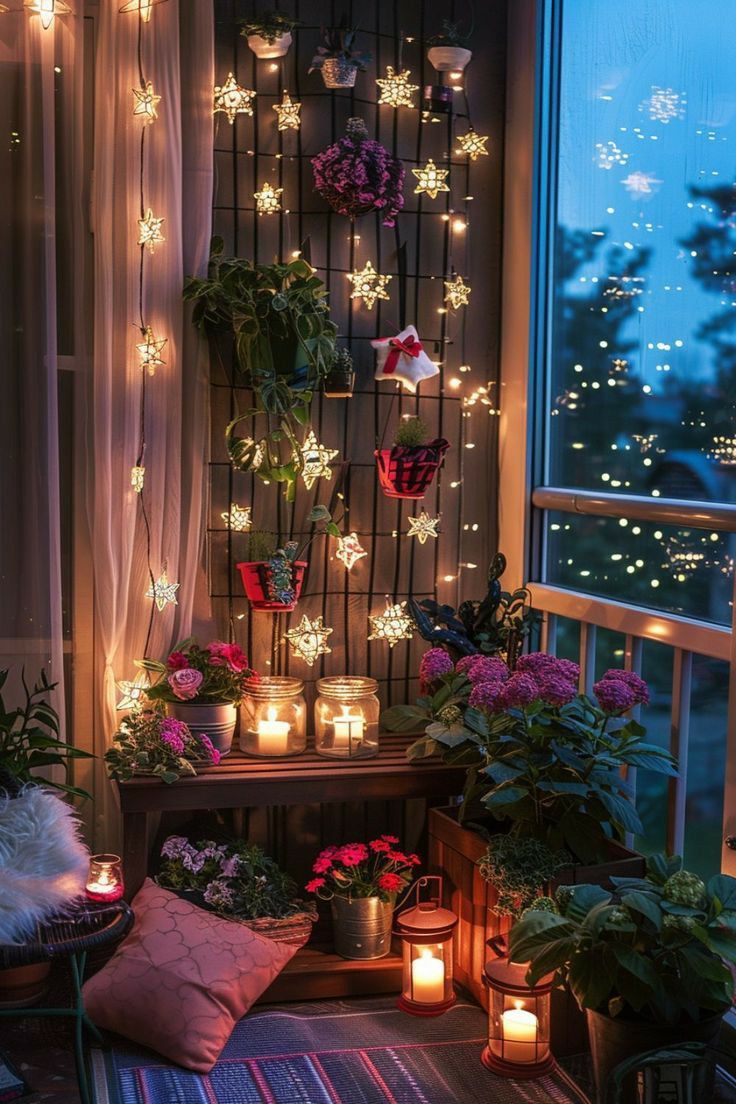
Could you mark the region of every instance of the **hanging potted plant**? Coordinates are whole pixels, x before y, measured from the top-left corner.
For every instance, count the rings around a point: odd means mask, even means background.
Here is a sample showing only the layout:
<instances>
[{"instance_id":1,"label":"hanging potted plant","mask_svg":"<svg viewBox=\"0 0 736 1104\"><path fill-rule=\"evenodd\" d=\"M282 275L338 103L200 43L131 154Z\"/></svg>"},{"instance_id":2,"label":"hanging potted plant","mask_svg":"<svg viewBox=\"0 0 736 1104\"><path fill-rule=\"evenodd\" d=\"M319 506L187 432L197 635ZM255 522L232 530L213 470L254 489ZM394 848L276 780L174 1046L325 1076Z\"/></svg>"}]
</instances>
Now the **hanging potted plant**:
<instances>
[{"instance_id":1,"label":"hanging potted plant","mask_svg":"<svg viewBox=\"0 0 736 1104\"><path fill-rule=\"evenodd\" d=\"M292 42L292 32L299 23L296 19L282 11L270 10L257 12L252 18L241 23L241 33L247 40L249 47L259 59L274 59L287 54Z\"/></svg>"},{"instance_id":2,"label":"hanging potted plant","mask_svg":"<svg viewBox=\"0 0 736 1104\"><path fill-rule=\"evenodd\" d=\"M335 949L341 957L354 960L382 958L390 952L393 914L397 896L413 881L413 868L421 862L417 855L405 854L397 849L400 840L395 836L383 835L367 844L351 843L339 847L331 846L322 851L313 864L314 877L304 888L331 903Z\"/></svg>"},{"instance_id":3,"label":"hanging potted plant","mask_svg":"<svg viewBox=\"0 0 736 1104\"><path fill-rule=\"evenodd\" d=\"M205 735L220 757L230 753L237 717L237 708L244 695L248 679L256 675L239 645L216 640L201 648L193 639L188 639L176 645L164 663L147 659L137 661L137 666L159 679L144 692L150 701L165 702L168 716L185 725L199 736Z\"/></svg>"},{"instance_id":4,"label":"hanging potted plant","mask_svg":"<svg viewBox=\"0 0 736 1104\"><path fill-rule=\"evenodd\" d=\"M376 458L379 482L383 493L389 497L405 499L422 499L442 463L449 443L441 437L427 442L428 432L426 425L417 417L408 417L401 420L395 434L393 447L386 449L377 449L374 454Z\"/></svg>"},{"instance_id":5,"label":"hanging potted plant","mask_svg":"<svg viewBox=\"0 0 736 1104\"><path fill-rule=\"evenodd\" d=\"M556 970L558 981L568 987L586 1016L599 1101L608 1100L616 1068L628 1061L628 1074L617 1078L617 1104L638 1104L643 1098L638 1093L635 1056L653 1052L670 1052L685 1042L714 1047L724 1014L732 1007L734 983L731 967L736 964L736 878L718 874L705 884L698 876L682 869L681 859L655 855L647 860L646 877L617 879L613 890L594 885L563 886L552 900L544 898L528 909L509 934L512 960L529 964L528 979L532 984L542 975ZM689 1101L713 1100L715 1054L711 1048L709 1059L694 1072L698 1082ZM661 1097L650 1096L644 1104L652 1104Z\"/></svg>"},{"instance_id":6,"label":"hanging potted plant","mask_svg":"<svg viewBox=\"0 0 736 1104\"><path fill-rule=\"evenodd\" d=\"M312 398L328 371L334 357L337 327L329 318L326 287L306 260L298 259L285 264L258 264L237 258L223 259L224 240L214 237L207 278L190 278L185 285L184 299L194 302L193 323L210 338L211 354L227 378L254 393L255 406L233 420L226 429L226 440L231 462L240 470L253 472L266 483L283 483L287 500L294 501L297 477L302 469L298 430L308 424ZM258 436L237 437L235 429L241 422L253 419L266 423L266 430Z\"/></svg>"},{"instance_id":7,"label":"hanging potted plant","mask_svg":"<svg viewBox=\"0 0 736 1104\"><path fill-rule=\"evenodd\" d=\"M333 398L347 398L352 396L355 382L355 374L352 356L347 348L341 348L336 351L335 357L323 385L323 390L326 397Z\"/></svg>"},{"instance_id":8,"label":"hanging potted plant","mask_svg":"<svg viewBox=\"0 0 736 1104\"><path fill-rule=\"evenodd\" d=\"M322 74L324 83L327 88L350 88L354 86L358 70L365 71L372 58L371 52L355 50L354 46L358 28L350 28L344 16L337 28L322 28L322 42L312 60L309 73L319 70Z\"/></svg>"},{"instance_id":9,"label":"hanging potted plant","mask_svg":"<svg viewBox=\"0 0 736 1104\"><path fill-rule=\"evenodd\" d=\"M295 541L286 541L281 545L277 534L261 531L250 531L247 535L247 560L237 563L246 595L253 610L274 613L291 612L295 607L300 595L308 562L303 558L307 549L320 531L316 531L301 544ZM327 535L337 538L341 535L339 525L335 522L326 506L319 504L312 509L307 519L310 525L320 524Z\"/></svg>"},{"instance_id":10,"label":"hanging potted plant","mask_svg":"<svg viewBox=\"0 0 736 1104\"><path fill-rule=\"evenodd\" d=\"M397 216L404 204L403 189L405 174L403 164L379 142L370 139L363 118L351 117L347 122L345 135L311 159L316 191L327 201L334 211L351 219L376 211L380 213L384 227L393 227Z\"/></svg>"},{"instance_id":11,"label":"hanging potted plant","mask_svg":"<svg viewBox=\"0 0 736 1104\"><path fill-rule=\"evenodd\" d=\"M449 71L462 73L472 58L472 51L466 47L473 29L463 33L459 25L448 20L443 20L441 32L429 39L428 60L440 74Z\"/></svg>"}]
</instances>

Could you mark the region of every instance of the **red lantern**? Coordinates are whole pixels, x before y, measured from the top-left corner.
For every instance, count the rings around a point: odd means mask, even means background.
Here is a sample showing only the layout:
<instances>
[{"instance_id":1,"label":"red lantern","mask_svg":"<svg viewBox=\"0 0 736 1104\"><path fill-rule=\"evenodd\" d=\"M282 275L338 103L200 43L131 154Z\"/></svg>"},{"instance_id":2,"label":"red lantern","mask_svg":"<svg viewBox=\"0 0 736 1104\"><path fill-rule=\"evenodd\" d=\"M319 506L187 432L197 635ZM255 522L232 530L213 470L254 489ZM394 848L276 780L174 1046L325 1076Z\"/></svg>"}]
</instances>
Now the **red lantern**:
<instances>
[{"instance_id":1,"label":"red lantern","mask_svg":"<svg viewBox=\"0 0 736 1104\"><path fill-rule=\"evenodd\" d=\"M453 986L453 935L459 919L453 912L441 906L442 892L442 879L439 875L419 878L412 889L416 903L397 915L395 934L402 940L402 993L397 1002L400 1009L415 1015L432 1016L442 1014L457 1001ZM427 900L420 900L420 891L433 884L435 891Z\"/></svg>"},{"instance_id":2,"label":"red lantern","mask_svg":"<svg viewBox=\"0 0 736 1104\"><path fill-rule=\"evenodd\" d=\"M526 982L527 964L512 963L506 953L503 940L489 940L489 944L500 956L485 964L484 981L489 990L489 1018L488 1043L482 1054L482 1063L496 1074L516 1079L535 1079L551 1071L556 1063L550 1051L550 1006L554 975L548 975L532 988Z\"/></svg>"}]
</instances>

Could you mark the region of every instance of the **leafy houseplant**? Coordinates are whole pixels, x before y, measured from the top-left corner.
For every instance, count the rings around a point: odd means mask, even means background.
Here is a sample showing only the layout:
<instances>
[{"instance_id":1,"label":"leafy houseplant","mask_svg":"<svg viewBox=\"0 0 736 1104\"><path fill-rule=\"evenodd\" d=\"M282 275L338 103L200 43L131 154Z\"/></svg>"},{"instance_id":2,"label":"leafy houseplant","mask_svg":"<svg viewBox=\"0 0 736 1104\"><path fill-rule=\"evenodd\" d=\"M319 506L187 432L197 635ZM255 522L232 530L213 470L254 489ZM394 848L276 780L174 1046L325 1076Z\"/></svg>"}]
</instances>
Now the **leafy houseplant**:
<instances>
[{"instance_id":1,"label":"leafy houseplant","mask_svg":"<svg viewBox=\"0 0 736 1104\"><path fill-rule=\"evenodd\" d=\"M524 908L531 906L558 872L573 863L571 855L565 850L552 851L547 844L533 837L519 837L506 834L497 834L489 838L486 853L478 864L480 873L484 880L495 888L497 897L493 912L498 916L517 915Z\"/></svg>"},{"instance_id":2,"label":"leafy houseplant","mask_svg":"<svg viewBox=\"0 0 736 1104\"><path fill-rule=\"evenodd\" d=\"M730 964L736 964L736 879L718 874L706 884L696 875L681 869L681 859L655 855L648 860L646 878L614 879L612 891L594 885L560 886L553 906L543 901L543 911L531 907L510 932L510 949L513 960L529 964L529 982L556 970L558 981L568 986L581 1009L586 1010L599 1099L605 1099L608 1078L615 1066L634 1055L687 1042L714 1042L723 1014L731 1007L734 987ZM638 1100L632 1079L624 1079L622 1101ZM711 1099L707 1092L695 1099Z\"/></svg>"},{"instance_id":3,"label":"leafy houseplant","mask_svg":"<svg viewBox=\"0 0 736 1104\"><path fill-rule=\"evenodd\" d=\"M21 678L25 700L22 705L8 709L0 694L0 791L5 789L12 794L25 783L40 782L49 787L77 797L90 798L87 792L68 783L54 780L52 771L49 778L37 776L36 771L62 766L67 777L71 759L94 758L90 754L74 747L59 739L59 716L48 699L56 684L49 683L45 672L42 668L38 680L30 689L22 671ZM0 691L4 687L9 673L8 668L0 671Z\"/></svg>"},{"instance_id":4,"label":"leafy houseplant","mask_svg":"<svg viewBox=\"0 0 736 1104\"><path fill-rule=\"evenodd\" d=\"M213 238L208 277L187 279L183 298L194 303L193 321L211 340L213 350L222 358L221 341L233 346L235 366L240 383L254 393L256 406L231 421L226 430L226 441L231 461L238 469L254 471L263 481L284 483L287 500L295 498L296 480L304 465L297 434L299 426L308 425L311 399L334 361L336 326L329 318L326 287L303 258L284 264L256 264L245 259L223 259L224 242L220 237ZM258 437L238 437L234 431L240 422L250 418L265 419L267 429Z\"/></svg>"},{"instance_id":5,"label":"leafy houseplant","mask_svg":"<svg viewBox=\"0 0 736 1104\"><path fill-rule=\"evenodd\" d=\"M384 227L393 227L397 216L404 204L403 187L405 173L401 161L391 155L381 143L368 138L368 132L362 118L348 118L345 135L311 159L316 190L336 212L352 219L376 211L380 213Z\"/></svg>"},{"instance_id":6,"label":"leafy houseplant","mask_svg":"<svg viewBox=\"0 0 736 1104\"><path fill-rule=\"evenodd\" d=\"M323 389L326 396L332 398L346 398L352 396L355 379L355 371L352 357L348 348L340 348L336 350L335 357L323 385Z\"/></svg>"},{"instance_id":7,"label":"leafy houseplant","mask_svg":"<svg viewBox=\"0 0 736 1104\"><path fill-rule=\"evenodd\" d=\"M205 733L192 733L185 723L173 717L166 716L164 702L154 702L147 708L134 710L124 718L113 738L113 744L104 755L110 777L117 780L127 780L138 774L151 774L169 785L184 775L196 776L196 765L203 762L209 765L218 765L221 755Z\"/></svg>"},{"instance_id":8,"label":"leafy houseplant","mask_svg":"<svg viewBox=\"0 0 736 1104\"><path fill-rule=\"evenodd\" d=\"M423 497L442 463L449 444L443 437L427 441L429 435L427 427L419 417L404 417L399 423L395 434L393 447L389 449L377 449L374 454L376 458L379 482L383 493L389 497L407 499L419 499Z\"/></svg>"},{"instance_id":9,"label":"leafy houseplant","mask_svg":"<svg viewBox=\"0 0 736 1104\"><path fill-rule=\"evenodd\" d=\"M309 72L317 70L321 71L325 86L329 88L342 88L354 86L358 70L365 71L372 58L371 52L355 50L355 40L359 29L349 27L344 16L337 28L322 28L322 42L312 60Z\"/></svg>"},{"instance_id":10,"label":"leafy houseplant","mask_svg":"<svg viewBox=\"0 0 736 1104\"><path fill-rule=\"evenodd\" d=\"M260 59L270 59L283 56L287 53L292 41L291 31L299 24L296 19L284 12L273 10L257 12L250 20L245 20L241 25L241 33L247 40L249 46Z\"/></svg>"},{"instance_id":11,"label":"leafy houseplant","mask_svg":"<svg viewBox=\"0 0 736 1104\"><path fill-rule=\"evenodd\" d=\"M430 62L438 72L455 71L461 73L472 58L472 52L466 47L472 33L472 28L466 32L462 31L459 24L443 19L442 30L428 40L429 49L428 58Z\"/></svg>"}]
</instances>

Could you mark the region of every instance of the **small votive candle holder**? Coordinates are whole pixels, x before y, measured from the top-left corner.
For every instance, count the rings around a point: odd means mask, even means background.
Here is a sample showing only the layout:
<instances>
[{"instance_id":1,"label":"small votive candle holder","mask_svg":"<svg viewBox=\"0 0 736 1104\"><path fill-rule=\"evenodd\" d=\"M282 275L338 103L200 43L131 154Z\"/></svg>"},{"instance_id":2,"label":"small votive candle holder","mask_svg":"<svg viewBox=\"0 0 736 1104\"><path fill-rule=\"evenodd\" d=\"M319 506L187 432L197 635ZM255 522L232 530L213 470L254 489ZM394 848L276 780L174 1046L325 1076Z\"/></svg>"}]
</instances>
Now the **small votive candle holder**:
<instances>
[{"instance_id":1,"label":"small votive candle holder","mask_svg":"<svg viewBox=\"0 0 736 1104\"><path fill-rule=\"evenodd\" d=\"M319 679L317 685L318 696L315 703L315 745L317 753L326 757L341 759L362 758L376 755L379 748L379 726L380 704L377 695L378 684L375 679L363 676L332 676Z\"/></svg>"},{"instance_id":2,"label":"small votive candle holder","mask_svg":"<svg viewBox=\"0 0 736 1104\"><path fill-rule=\"evenodd\" d=\"M306 702L303 694L304 682L298 678L282 676L269 676L254 680L249 680L241 706L240 747L246 755L262 758L279 758L299 754L305 750L307 742L306 725Z\"/></svg>"},{"instance_id":3,"label":"small votive candle holder","mask_svg":"<svg viewBox=\"0 0 736 1104\"><path fill-rule=\"evenodd\" d=\"M114 902L122 898L124 891L121 858L113 854L98 854L90 857L89 873L85 889L86 896L90 900L98 902Z\"/></svg>"}]
</instances>

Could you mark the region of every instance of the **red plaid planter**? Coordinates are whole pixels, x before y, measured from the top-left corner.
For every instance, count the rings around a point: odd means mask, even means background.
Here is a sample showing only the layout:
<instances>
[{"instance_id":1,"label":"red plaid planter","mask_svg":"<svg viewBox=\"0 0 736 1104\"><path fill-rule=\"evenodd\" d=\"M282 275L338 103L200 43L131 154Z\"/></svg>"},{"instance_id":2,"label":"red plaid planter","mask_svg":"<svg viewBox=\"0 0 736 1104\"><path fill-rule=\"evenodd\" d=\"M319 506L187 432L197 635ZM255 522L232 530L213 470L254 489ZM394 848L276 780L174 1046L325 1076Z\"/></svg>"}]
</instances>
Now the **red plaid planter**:
<instances>
[{"instance_id":1,"label":"red plaid planter","mask_svg":"<svg viewBox=\"0 0 736 1104\"><path fill-rule=\"evenodd\" d=\"M267 562L241 562L236 565L240 573L245 591L253 610L273 612L288 612L294 609L300 594L306 569L308 565L306 561L296 561L293 565L292 575L295 594L295 601L289 604L281 603L272 599L269 594L268 583L268 577L270 570Z\"/></svg>"},{"instance_id":2,"label":"red plaid planter","mask_svg":"<svg viewBox=\"0 0 736 1104\"><path fill-rule=\"evenodd\" d=\"M400 446L375 451L379 481L383 492L387 497L406 499L422 499L444 459L444 455L450 444L444 439L437 439L426 445L414 447Z\"/></svg>"}]
</instances>

